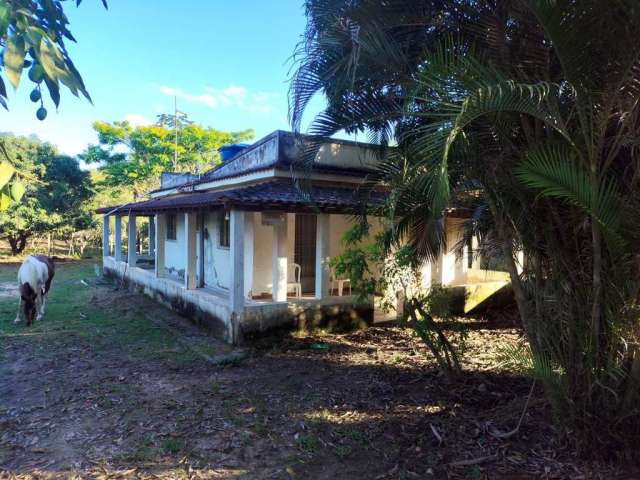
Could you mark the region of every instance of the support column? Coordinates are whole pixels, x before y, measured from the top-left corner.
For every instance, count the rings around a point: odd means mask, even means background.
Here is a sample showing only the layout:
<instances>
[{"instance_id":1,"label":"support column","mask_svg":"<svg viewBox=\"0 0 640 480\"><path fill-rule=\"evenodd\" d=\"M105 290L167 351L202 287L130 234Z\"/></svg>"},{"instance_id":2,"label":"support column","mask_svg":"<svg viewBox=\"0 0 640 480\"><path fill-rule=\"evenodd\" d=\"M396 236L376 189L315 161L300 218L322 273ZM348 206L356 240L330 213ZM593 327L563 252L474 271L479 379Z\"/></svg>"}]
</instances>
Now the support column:
<instances>
[{"instance_id":1,"label":"support column","mask_svg":"<svg viewBox=\"0 0 640 480\"><path fill-rule=\"evenodd\" d=\"M446 246L442 246L438 255L431 263L431 285L442 285L442 280L444 264L444 251L446 250ZM446 233L445 228L446 224L445 219L441 219L440 221L443 232L442 234L446 237Z\"/></svg>"},{"instance_id":2,"label":"support column","mask_svg":"<svg viewBox=\"0 0 640 480\"><path fill-rule=\"evenodd\" d=\"M431 267L430 271L431 275L431 285L438 285L442 283L442 274L443 258L443 254L441 250L437 257L431 261Z\"/></svg>"},{"instance_id":3,"label":"support column","mask_svg":"<svg viewBox=\"0 0 640 480\"><path fill-rule=\"evenodd\" d=\"M471 253L469 254L473 255L472 265L472 269L476 270L480 270L481 268L481 261L480 256L478 253L479 246L479 242L477 236L474 235L472 238L471 247Z\"/></svg>"},{"instance_id":4,"label":"support column","mask_svg":"<svg viewBox=\"0 0 640 480\"><path fill-rule=\"evenodd\" d=\"M253 277L253 268L254 246L254 212L245 212L244 248L244 298L250 300L252 299Z\"/></svg>"},{"instance_id":5,"label":"support column","mask_svg":"<svg viewBox=\"0 0 640 480\"><path fill-rule=\"evenodd\" d=\"M166 230L166 214L159 214L156 216L155 227L155 238L156 242L155 251L155 277L162 277L165 269L165 252Z\"/></svg>"},{"instance_id":6,"label":"support column","mask_svg":"<svg viewBox=\"0 0 640 480\"><path fill-rule=\"evenodd\" d=\"M154 257L155 255L156 233L155 220L155 216L149 216L149 226L148 230L149 234L149 241L148 252L149 256Z\"/></svg>"},{"instance_id":7,"label":"support column","mask_svg":"<svg viewBox=\"0 0 640 480\"><path fill-rule=\"evenodd\" d=\"M441 270L440 283L445 286L453 284L456 278L456 259L454 251L447 251L447 252L442 255L441 264ZM448 244L446 249L448 250Z\"/></svg>"},{"instance_id":8,"label":"support column","mask_svg":"<svg viewBox=\"0 0 640 480\"><path fill-rule=\"evenodd\" d=\"M185 239L186 257L185 276L185 288L190 289L196 289L196 271L197 267L196 260L196 230L197 214L192 212L184 213L185 225Z\"/></svg>"},{"instance_id":9,"label":"support column","mask_svg":"<svg viewBox=\"0 0 640 480\"><path fill-rule=\"evenodd\" d=\"M231 310L237 315L241 313L244 308L245 282L244 283L245 265L244 250L245 230L245 212L238 210L231 210L230 215L230 250L231 280L229 292Z\"/></svg>"},{"instance_id":10,"label":"support column","mask_svg":"<svg viewBox=\"0 0 640 480\"><path fill-rule=\"evenodd\" d=\"M103 224L102 247L102 252L103 250L102 257L108 257L110 252L109 249L110 228L109 221L109 215L103 215Z\"/></svg>"},{"instance_id":11,"label":"support column","mask_svg":"<svg viewBox=\"0 0 640 480\"><path fill-rule=\"evenodd\" d=\"M122 248L122 217L117 213L114 218L115 222L114 233L115 237L114 242L114 257L117 262L123 261Z\"/></svg>"},{"instance_id":12,"label":"support column","mask_svg":"<svg viewBox=\"0 0 640 480\"><path fill-rule=\"evenodd\" d=\"M128 219L128 231L127 229L128 237L128 262L129 268L136 266L137 257L136 246L137 235L136 222L136 214L129 214Z\"/></svg>"},{"instance_id":13,"label":"support column","mask_svg":"<svg viewBox=\"0 0 640 480\"><path fill-rule=\"evenodd\" d=\"M198 243L197 249L198 253L197 260L197 268L198 274L197 280L197 285L200 289L205 286L205 264L204 260L205 240L204 236L205 220L205 213L202 212L197 215L198 229L198 233L197 237Z\"/></svg>"},{"instance_id":14,"label":"support column","mask_svg":"<svg viewBox=\"0 0 640 480\"><path fill-rule=\"evenodd\" d=\"M437 283L439 283L444 286L453 284L456 276L456 261L455 254L453 251L453 246L455 243L455 239L451 237L450 223L446 217L442 220L444 240L444 245L439 260L438 258L439 275L439 279Z\"/></svg>"},{"instance_id":15,"label":"support column","mask_svg":"<svg viewBox=\"0 0 640 480\"><path fill-rule=\"evenodd\" d=\"M317 214L316 239L315 279L315 299L322 299L329 295L329 279L330 275L329 256L329 240L330 242L329 231L330 219L329 214Z\"/></svg>"},{"instance_id":16,"label":"support column","mask_svg":"<svg viewBox=\"0 0 640 480\"><path fill-rule=\"evenodd\" d=\"M274 301L279 302L287 301L288 264L287 251L288 244L287 237L287 216L285 213L283 222L273 225L272 260L272 296Z\"/></svg>"}]
</instances>

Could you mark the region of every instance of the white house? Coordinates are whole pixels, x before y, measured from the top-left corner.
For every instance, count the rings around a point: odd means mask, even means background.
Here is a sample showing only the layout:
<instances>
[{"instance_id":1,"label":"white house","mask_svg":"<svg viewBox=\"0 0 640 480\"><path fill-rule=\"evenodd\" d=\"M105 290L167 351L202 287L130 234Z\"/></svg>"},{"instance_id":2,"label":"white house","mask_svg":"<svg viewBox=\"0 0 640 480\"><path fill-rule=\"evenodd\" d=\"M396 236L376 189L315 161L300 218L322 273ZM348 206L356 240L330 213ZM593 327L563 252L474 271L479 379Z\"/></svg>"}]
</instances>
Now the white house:
<instances>
[{"instance_id":1,"label":"white house","mask_svg":"<svg viewBox=\"0 0 640 480\"><path fill-rule=\"evenodd\" d=\"M359 207L358 188L378 158L375 145L330 139L323 142L311 168L300 169L297 162L301 139L288 132L277 131L251 145L233 145L221 149L223 164L201 176L186 174L163 174L160 189L150 192L150 200L98 209L104 215L103 262L105 273L122 278L163 303L205 325L225 341L232 342L275 327L333 326L341 324L369 324L373 318L373 304L356 305L350 291L348 279L333 278L328 261L343 250L341 238ZM478 265L448 252L434 265L425 266L423 284L427 286L434 282L450 285L498 281L505 283L505 277L495 273L481 271ZM136 217L149 216L149 253L142 256L136 253ZM128 217L128 245L126 258L122 247L122 217ZM374 192L368 202L384 201L385 192ZM455 237L455 218L449 224Z\"/></svg>"}]
</instances>

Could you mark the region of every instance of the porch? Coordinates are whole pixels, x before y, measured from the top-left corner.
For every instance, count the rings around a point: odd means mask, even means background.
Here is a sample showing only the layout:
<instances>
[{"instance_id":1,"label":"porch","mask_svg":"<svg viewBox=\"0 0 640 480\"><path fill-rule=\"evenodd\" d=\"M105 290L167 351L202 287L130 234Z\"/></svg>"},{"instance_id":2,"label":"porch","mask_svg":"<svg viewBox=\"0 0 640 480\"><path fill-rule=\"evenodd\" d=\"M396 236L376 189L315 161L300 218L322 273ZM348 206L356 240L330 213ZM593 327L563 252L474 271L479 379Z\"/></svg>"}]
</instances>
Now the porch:
<instances>
[{"instance_id":1,"label":"porch","mask_svg":"<svg viewBox=\"0 0 640 480\"><path fill-rule=\"evenodd\" d=\"M265 211L252 211L213 208L177 212L133 213L123 209L105 214L103 226L104 272L119 278L173 309L184 313L200 322L226 341L234 343L247 336L277 327L337 326L341 323L367 325L373 318L373 304L355 306L348 279L334 278L329 265L330 258L342 252L341 237L350 224L348 216L343 214ZM146 240L141 242L137 230L140 217L147 217L149 228ZM126 256L123 251L123 221L126 217ZM142 254L137 246L146 243L147 247Z\"/></svg>"}]
</instances>

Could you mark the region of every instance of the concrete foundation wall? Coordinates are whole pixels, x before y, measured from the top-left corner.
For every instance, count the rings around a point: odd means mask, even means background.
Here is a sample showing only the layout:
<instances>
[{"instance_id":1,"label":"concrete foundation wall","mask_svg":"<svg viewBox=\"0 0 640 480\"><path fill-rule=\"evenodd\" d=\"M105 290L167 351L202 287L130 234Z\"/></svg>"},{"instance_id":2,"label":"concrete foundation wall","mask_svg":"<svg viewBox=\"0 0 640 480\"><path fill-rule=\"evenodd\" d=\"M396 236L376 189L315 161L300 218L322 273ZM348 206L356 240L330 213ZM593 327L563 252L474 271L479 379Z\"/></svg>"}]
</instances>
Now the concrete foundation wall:
<instances>
[{"instance_id":1,"label":"concrete foundation wall","mask_svg":"<svg viewBox=\"0 0 640 480\"><path fill-rule=\"evenodd\" d=\"M236 315L231 312L229 299L202 289L189 290L184 287L183 283L169 278L158 278L150 271L135 267L130 269L125 262L117 262L111 257L103 257L103 266L105 275L122 279L127 287L144 294L211 331L214 336L228 343L238 342L276 330L289 330L293 329L308 330L322 328L333 331L361 328L371 324L373 320L373 304L355 306L351 297L332 297L321 301L313 300L257 304L247 304L240 315Z\"/></svg>"},{"instance_id":2,"label":"concrete foundation wall","mask_svg":"<svg viewBox=\"0 0 640 480\"><path fill-rule=\"evenodd\" d=\"M117 262L112 257L105 257L103 261L104 272L108 276L124 279L125 283L132 289L143 293L169 308L188 317L209 330L218 338L230 343L233 341L233 335L231 321L231 313L228 303L225 299L208 294L200 290L188 290L180 283L168 278L156 278L149 271L138 268L128 268L125 263Z\"/></svg>"},{"instance_id":3,"label":"concrete foundation wall","mask_svg":"<svg viewBox=\"0 0 640 480\"><path fill-rule=\"evenodd\" d=\"M312 331L316 329L322 329L333 332L346 331L364 328L373 324L374 312L373 303L362 305L354 305L352 299L345 297L333 297L325 302L314 301L302 302L292 302L246 307L239 329L242 338L248 339L265 335L279 330L286 331Z\"/></svg>"}]
</instances>

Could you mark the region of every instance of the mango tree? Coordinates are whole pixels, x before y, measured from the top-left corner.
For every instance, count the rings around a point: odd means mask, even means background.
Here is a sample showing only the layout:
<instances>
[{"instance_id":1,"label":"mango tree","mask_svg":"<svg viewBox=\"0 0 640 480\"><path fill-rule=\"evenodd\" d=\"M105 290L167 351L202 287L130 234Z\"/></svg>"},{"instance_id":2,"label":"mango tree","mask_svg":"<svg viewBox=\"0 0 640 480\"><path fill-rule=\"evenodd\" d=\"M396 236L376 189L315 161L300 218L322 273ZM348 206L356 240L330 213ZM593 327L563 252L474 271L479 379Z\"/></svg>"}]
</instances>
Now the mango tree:
<instances>
[{"instance_id":1,"label":"mango tree","mask_svg":"<svg viewBox=\"0 0 640 480\"><path fill-rule=\"evenodd\" d=\"M47 110L44 103L44 91L48 92L50 99L57 108L60 102L60 85L63 85L76 96L82 95L91 102L91 98L79 72L70 57L65 41L76 41L69 28L69 22L64 12L64 0L0 0L0 105L8 110L7 81L15 90L23 79L25 70L33 87L30 93L30 100L39 106L35 116L42 121L47 117ZM9 157L5 147L0 141L0 211L7 209L12 201L20 201L26 188L20 178L25 176L19 171ZM75 5L79 6L82 0L76 0ZM101 0L106 9L107 0Z\"/></svg>"}]
</instances>

